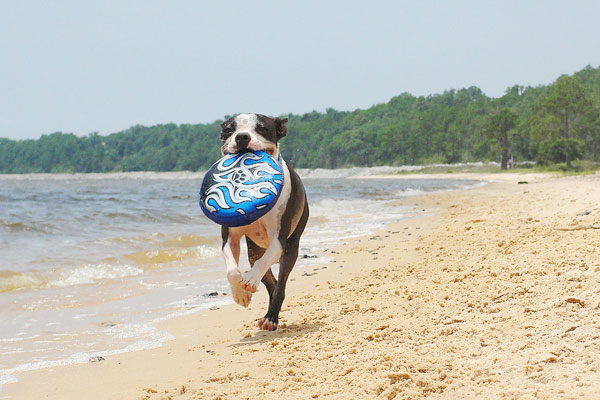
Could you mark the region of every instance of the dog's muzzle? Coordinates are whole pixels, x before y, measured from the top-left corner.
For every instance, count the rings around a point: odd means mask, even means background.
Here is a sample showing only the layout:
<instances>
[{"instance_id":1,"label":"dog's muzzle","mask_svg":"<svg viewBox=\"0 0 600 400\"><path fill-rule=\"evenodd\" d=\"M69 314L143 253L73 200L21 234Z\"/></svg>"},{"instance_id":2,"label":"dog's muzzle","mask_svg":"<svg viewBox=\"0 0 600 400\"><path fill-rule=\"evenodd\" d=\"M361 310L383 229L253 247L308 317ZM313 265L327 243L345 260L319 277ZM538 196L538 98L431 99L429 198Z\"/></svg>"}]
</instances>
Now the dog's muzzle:
<instances>
[{"instance_id":1,"label":"dog's muzzle","mask_svg":"<svg viewBox=\"0 0 600 400\"><path fill-rule=\"evenodd\" d=\"M251 139L250 134L245 132L241 132L236 135L235 140L238 150L242 150L247 148L249 143Z\"/></svg>"}]
</instances>

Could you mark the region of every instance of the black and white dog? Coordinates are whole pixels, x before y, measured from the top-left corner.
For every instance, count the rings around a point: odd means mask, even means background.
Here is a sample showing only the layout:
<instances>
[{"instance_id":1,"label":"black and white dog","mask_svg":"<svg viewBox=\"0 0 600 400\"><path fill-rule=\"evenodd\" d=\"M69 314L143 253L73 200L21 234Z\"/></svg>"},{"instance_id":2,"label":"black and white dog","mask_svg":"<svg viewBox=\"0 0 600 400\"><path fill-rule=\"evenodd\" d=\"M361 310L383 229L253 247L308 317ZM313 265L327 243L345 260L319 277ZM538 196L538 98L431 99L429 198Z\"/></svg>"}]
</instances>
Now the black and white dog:
<instances>
[{"instance_id":1,"label":"black and white dog","mask_svg":"<svg viewBox=\"0 0 600 400\"><path fill-rule=\"evenodd\" d=\"M240 114L221 123L222 155L236 153L244 149L265 151L280 160L284 173L284 186L274 207L265 215L250 225L230 228L223 226L222 231L223 244L222 248L234 300L240 305L247 307L260 281L265 285L269 295L269 307L267 313L258 323L259 329L272 331L277 329L279 313L284 299L287 279L297 260L300 238L305 228L309 214L309 210L304 188L300 179L293 169L280 157L278 141L286 135L287 129L285 125L288 120L268 117L258 114ZM239 271L240 241L244 235L246 239L251 269L243 274ZM277 280L270 267L278 261L280 265Z\"/></svg>"}]
</instances>

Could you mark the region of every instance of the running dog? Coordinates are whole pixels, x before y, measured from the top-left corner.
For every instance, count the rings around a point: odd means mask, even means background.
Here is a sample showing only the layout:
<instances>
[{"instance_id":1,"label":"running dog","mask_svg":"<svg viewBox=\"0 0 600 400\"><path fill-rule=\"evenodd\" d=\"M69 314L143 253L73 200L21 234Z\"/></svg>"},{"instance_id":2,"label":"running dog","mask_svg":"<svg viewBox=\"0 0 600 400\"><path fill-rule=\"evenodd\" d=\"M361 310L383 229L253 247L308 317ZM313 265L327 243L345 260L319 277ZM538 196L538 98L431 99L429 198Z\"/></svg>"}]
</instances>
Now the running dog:
<instances>
[{"instance_id":1,"label":"running dog","mask_svg":"<svg viewBox=\"0 0 600 400\"><path fill-rule=\"evenodd\" d=\"M309 209L304 187L298 175L282 158L279 151L279 140L287 134L286 119L272 118L258 114L240 114L221 123L221 139L223 143L221 150L223 155L237 153L245 149L266 152L279 160L284 172L284 186L274 207L265 215L249 225L238 227L222 227L222 249L234 300L240 305L247 307L260 281L265 285L269 295L269 305L267 313L258 323L259 330L273 331L277 329L279 313L285 297L286 282L297 260L300 238L305 228L309 215ZM248 249L248 258L251 266L250 270L242 274L238 267L240 254L240 240L245 236ZM280 266L277 280L271 270L271 266L278 262Z\"/></svg>"}]
</instances>

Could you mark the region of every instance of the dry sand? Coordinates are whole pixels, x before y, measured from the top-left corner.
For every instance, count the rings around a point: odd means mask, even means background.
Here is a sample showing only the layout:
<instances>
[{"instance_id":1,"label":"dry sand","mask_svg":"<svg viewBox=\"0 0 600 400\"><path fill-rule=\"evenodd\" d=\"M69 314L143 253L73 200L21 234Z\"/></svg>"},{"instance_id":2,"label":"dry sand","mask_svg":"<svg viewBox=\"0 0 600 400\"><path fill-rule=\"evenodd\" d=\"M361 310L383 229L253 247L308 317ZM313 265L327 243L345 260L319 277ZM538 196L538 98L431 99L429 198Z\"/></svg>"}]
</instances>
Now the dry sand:
<instances>
[{"instance_id":1,"label":"dry sand","mask_svg":"<svg viewBox=\"0 0 600 400\"><path fill-rule=\"evenodd\" d=\"M109 357L102 362L68 366L20 374L21 383L5 386L0 397L10 399L359 399L395 399L513 398L517 399L600 398L600 175L562 178L544 176L494 175L496 182L478 189L429 195L401 200L408 206L431 210L429 216L410 219L388 226L376 234L348 242L331 251L337 262L318 267L293 271L282 313L280 331L266 333L254 328L266 307L266 293L261 289L248 310L235 305L166 321L163 325L178 337L161 348Z\"/></svg>"}]
</instances>

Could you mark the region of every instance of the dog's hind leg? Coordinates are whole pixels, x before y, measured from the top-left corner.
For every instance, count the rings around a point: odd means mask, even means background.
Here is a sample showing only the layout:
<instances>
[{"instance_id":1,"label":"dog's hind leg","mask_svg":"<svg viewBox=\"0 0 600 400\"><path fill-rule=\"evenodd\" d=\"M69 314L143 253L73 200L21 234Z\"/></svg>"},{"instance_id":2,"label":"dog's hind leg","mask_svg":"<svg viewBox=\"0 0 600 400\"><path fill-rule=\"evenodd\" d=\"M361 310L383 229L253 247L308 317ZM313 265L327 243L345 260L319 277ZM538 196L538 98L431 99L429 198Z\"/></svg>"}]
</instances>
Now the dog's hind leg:
<instances>
[{"instance_id":1,"label":"dog's hind leg","mask_svg":"<svg viewBox=\"0 0 600 400\"><path fill-rule=\"evenodd\" d=\"M289 237L285 243L282 255L280 261L279 273L272 300L269 305L267 313L258 323L259 329L273 331L277 329L279 313L281 309L285 296L285 289L288 278L297 260L299 247L299 241L308 219L308 206L306 202L304 212L293 234Z\"/></svg>"},{"instance_id":2,"label":"dog's hind leg","mask_svg":"<svg viewBox=\"0 0 600 400\"><path fill-rule=\"evenodd\" d=\"M248 250L248 257L251 268L254 266L255 262L263 256L266 250L266 249L260 247L253 242L250 238L246 237L246 239ZM273 295L277 281L274 276L270 267L260 281L265 285L269 295L269 304L272 301Z\"/></svg>"},{"instance_id":3,"label":"dog's hind leg","mask_svg":"<svg viewBox=\"0 0 600 400\"><path fill-rule=\"evenodd\" d=\"M289 274L293 268L297 259L299 242L297 241L293 243L289 243L280 260L280 268L276 286L268 308L267 314L258 323L259 329L271 331L276 330L278 326L278 319L282 304L285 297L285 288Z\"/></svg>"},{"instance_id":4,"label":"dog's hind leg","mask_svg":"<svg viewBox=\"0 0 600 400\"><path fill-rule=\"evenodd\" d=\"M272 272L271 268L269 268L269 269L263 277L261 281L266 287L269 294L269 305L272 303L273 299L274 292L276 287L277 281Z\"/></svg>"}]
</instances>

